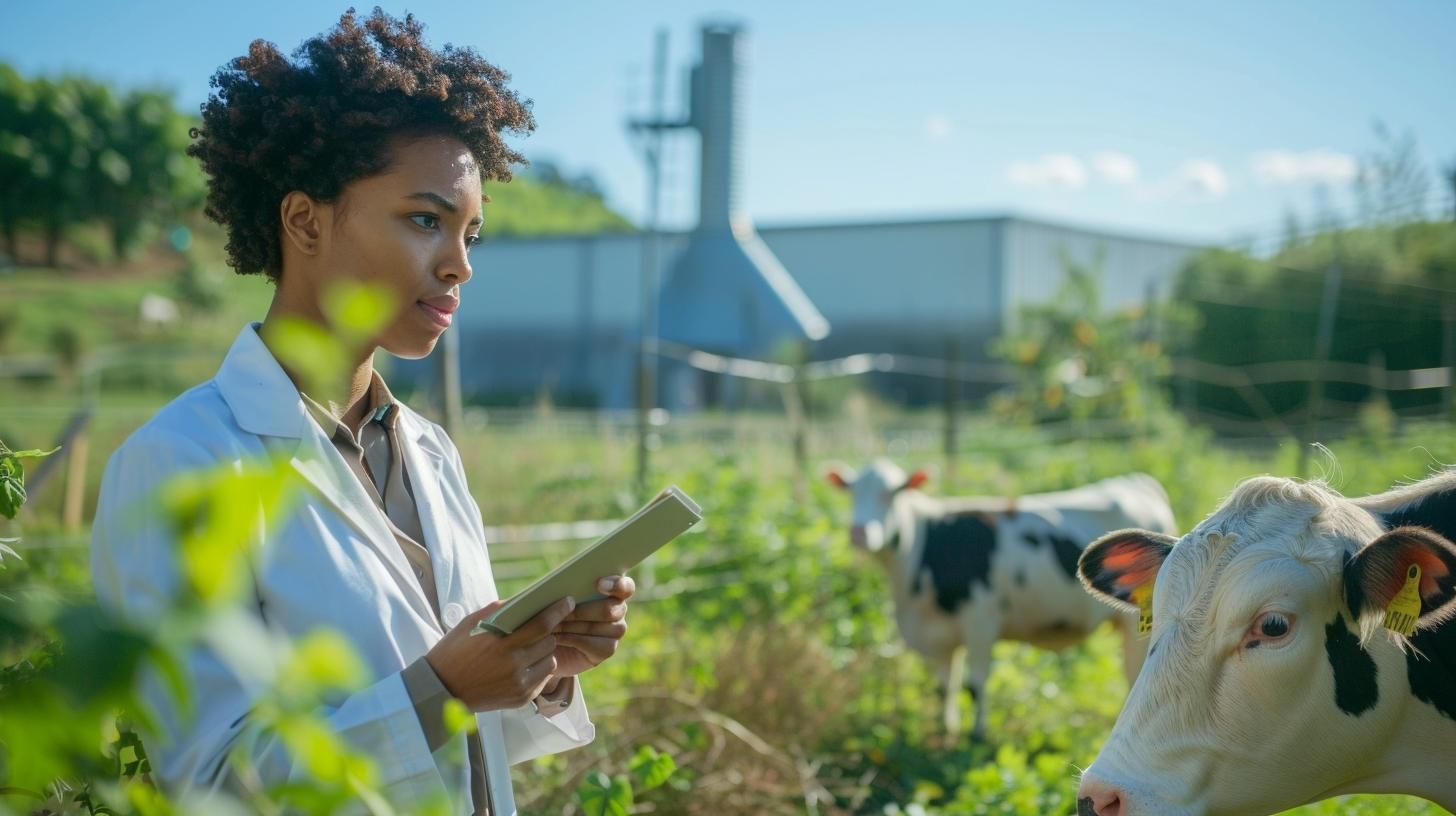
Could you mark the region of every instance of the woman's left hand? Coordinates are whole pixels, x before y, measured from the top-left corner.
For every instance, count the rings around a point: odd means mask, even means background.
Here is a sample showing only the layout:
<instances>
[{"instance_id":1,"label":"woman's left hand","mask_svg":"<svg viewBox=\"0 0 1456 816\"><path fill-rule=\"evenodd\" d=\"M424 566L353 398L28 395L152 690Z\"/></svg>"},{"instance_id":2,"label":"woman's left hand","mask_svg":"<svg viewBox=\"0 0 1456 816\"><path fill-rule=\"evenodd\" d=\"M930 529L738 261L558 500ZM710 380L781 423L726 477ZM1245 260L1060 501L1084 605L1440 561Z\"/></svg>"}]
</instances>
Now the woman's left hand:
<instances>
[{"instance_id":1,"label":"woman's left hand","mask_svg":"<svg viewBox=\"0 0 1456 816\"><path fill-rule=\"evenodd\" d=\"M594 667L614 655L620 642L627 630L626 620L627 602L635 592L635 582L628 576L606 576L599 580L597 589L608 597L594 601L579 604L554 630L557 644L554 654L557 666L553 674L557 679L574 676Z\"/></svg>"}]
</instances>

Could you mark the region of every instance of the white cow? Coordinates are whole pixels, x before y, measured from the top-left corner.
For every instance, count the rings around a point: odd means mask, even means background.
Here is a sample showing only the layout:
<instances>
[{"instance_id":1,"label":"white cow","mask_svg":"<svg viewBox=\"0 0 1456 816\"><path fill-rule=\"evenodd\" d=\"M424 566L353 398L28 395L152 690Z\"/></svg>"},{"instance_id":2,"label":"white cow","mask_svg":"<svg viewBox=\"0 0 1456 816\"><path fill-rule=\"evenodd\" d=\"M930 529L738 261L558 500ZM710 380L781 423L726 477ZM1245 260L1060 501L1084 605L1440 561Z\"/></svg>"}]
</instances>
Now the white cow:
<instances>
[{"instance_id":1,"label":"white cow","mask_svg":"<svg viewBox=\"0 0 1456 816\"><path fill-rule=\"evenodd\" d=\"M1090 590L1122 607L1150 587L1153 617L1150 655L1103 750L1082 778L1078 813L1100 816L1251 816L1347 793L1408 793L1456 810L1456 623L1456 545L1456 470L1377 496L1348 500L1322 483L1261 476L1240 484L1218 510L1181 539L1134 529L1110 534L1087 549L1079 573ZM1387 609L1409 580L1415 634L1407 638L1384 628Z\"/></svg>"},{"instance_id":2,"label":"white cow","mask_svg":"<svg viewBox=\"0 0 1456 816\"><path fill-rule=\"evenodd\" d=\"M1136 615L1117 615L1083 591L1075 579L1077 562L1086 544L1108 531L1134 524L1171 533L1175 525L1167 496L1157 481L1143 474L1126 475L1065 492L1030 495L1013 500L1002 498L933 498L918 490L928 480L924 470L909 475L888 460L876 460L857 474L839 465L829 469L828 479L854 496L850 543L872 554L889 575L898 629L909 646L930 660L944 688L943 717L948 733L959 732L959 690L964 684L975 703L973 738L984 738L987 708L983 694L990 670L992 645L1003 638L1055 649L1075 644L1104 621L1115 617L1124 635L1124 667L1130 683L1141 665L1146 644L1135 636ZM964 646L964 663L955 657Z\"/></svg>"}]
</instances>

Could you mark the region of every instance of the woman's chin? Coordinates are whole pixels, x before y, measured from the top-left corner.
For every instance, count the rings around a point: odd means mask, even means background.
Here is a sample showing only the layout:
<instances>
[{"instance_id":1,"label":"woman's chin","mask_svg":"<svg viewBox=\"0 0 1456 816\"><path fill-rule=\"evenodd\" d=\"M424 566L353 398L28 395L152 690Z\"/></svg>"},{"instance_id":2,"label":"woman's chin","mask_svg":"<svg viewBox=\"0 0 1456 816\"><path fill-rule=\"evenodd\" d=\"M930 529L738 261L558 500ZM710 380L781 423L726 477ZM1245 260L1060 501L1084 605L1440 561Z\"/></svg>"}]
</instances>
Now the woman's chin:
<instances>
[{"instance_id":1,"label":"woman's chin","mask_svg":"<svg viewBox=\"0 0 1456 816\"><path fill-rule=\"evenodd\" d=\"M394 342L381 342L379 347L393 356L403 359L420 359L429 355L437 345L440 335L434 335L426 337L413 337Z\"/></svg>"}]
</instances>

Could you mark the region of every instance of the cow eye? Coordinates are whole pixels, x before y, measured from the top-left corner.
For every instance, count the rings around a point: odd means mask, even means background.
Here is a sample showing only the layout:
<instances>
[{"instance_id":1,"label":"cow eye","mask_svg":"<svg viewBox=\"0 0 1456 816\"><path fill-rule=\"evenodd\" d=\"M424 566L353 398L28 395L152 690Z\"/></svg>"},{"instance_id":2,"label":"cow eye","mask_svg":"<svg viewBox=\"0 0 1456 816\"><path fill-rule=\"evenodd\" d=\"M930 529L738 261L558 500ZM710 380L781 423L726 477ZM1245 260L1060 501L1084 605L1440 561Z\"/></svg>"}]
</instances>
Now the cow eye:
<instances>
[{"instance_id":1,"label":"cow eye","mask_svg":"<svg viewBox=\"0 0 1456 816\"><path fill-rule=\"evenodd\" d=\"M1292 629L1292 619L1288 614L1275 611L1262 613L1255 621L1249 632L1245 637L1244 648L1249 649L1258 647L1262 645L1275 645L1286 639Z\"/></svg>"},{"instance_id":2,"label":"cow eye","mask_svg":"<svg viewBox=\"0 0 1456 816\"><path fill-rule=\"evenodd\" d=\"M1281 637L1289 632L1289 622L1285 617L1277 613L1268 613L1262 619L1260 625L1260 632L1265 636L1271 638L1276 638Z\"/></svg>"}]
</instances>

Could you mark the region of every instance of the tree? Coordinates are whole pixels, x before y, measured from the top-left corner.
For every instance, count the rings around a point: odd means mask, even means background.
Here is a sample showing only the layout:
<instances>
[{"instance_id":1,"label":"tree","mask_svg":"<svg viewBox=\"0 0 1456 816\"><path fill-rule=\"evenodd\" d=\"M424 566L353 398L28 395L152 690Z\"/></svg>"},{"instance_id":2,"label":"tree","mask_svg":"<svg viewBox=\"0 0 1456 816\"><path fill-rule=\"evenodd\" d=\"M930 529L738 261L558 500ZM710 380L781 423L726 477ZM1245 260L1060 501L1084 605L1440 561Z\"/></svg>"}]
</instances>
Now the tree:
<instances>
[{"instance_id":1,"label":"tree","mask_svg":"<svg viewBox=\"0 0 1456 816\"><path fill-rule=\"evenodd\" d=\"M1426 214L1426 201L1430 187L1426 168L1419 154L1414 134L1409 131L1399 137L1394 136L1383 122L1376 121L1373 126L1379 145L1363 158L1355 182L1355 190L1362 221L1367 224L1398 223L1423 219Z\"/></svg>"},{"instance_id":2,"label":"tree","mask_svg":"<svg viewBox=\"0 0 1456 816\"><path fill-rule=\"evenodd\" d=\"M110 140L98 158L101 171L99 193L96 201L98 213L111 227L114 256L120 260L134 248L142 226L147 220L176 212L200 201L203 189L200 171L184 157L189 120L175 111L169 96L153 91L133 91L123 98L110 125Z\"/></svg>"},{"instance_id":3,"label":"tree","mask_svg":"<svg viewBox=\"0 0 1456 816\"><path fill-rule=\"evenodd\" d=\"M34 192L26 205L32 216L40 222L46 247L46 263L50 266L59 266L59 249L65 230L88 215L87 194L91 180L93 133L83 111L82 90L77 81L68 79L58 81L42 78L33 81L35 103L29 129L33 146L32 170L34 174ZM93 94L86 102L87 107L94 108L103 103Z\"/></svg>"},{"instance_id":4,"label":"tree","mask_svg":"<svg viewBox=\"0 0 1456 816\"><path fill-rule=\"evenodd\" d=\"M1100 256L1088 264L1062 254L1063 281L1049 303L1021 305L1013 329L997 340L991 351L1017 368L1018 381L1013 398L1002 403L1002 409L1040 421L1087 419L1142 421L1164 408L1167 402L1157 382L1172 369L1165 349L1191 323L1188 311L1168 304L1157 304L1154 314L1141 305L1110 311L1103 310L1100 297L1103 260Z\"/></svg>"},{"instance_id":5,"label":"tree","mask_svg":"<svg viewBox=\"0 0 1456 816\"><path fill-rule=\"evenodd\" d=\"M22 219L27 213L27 203L33 199L36 184L35 157L35 143L28 134L31 130L36 101L30 84L9 65L0 63L0 236L4 237L6 253L13 259L18 259L18 230Z\"/></svg>"}]
</instances>

